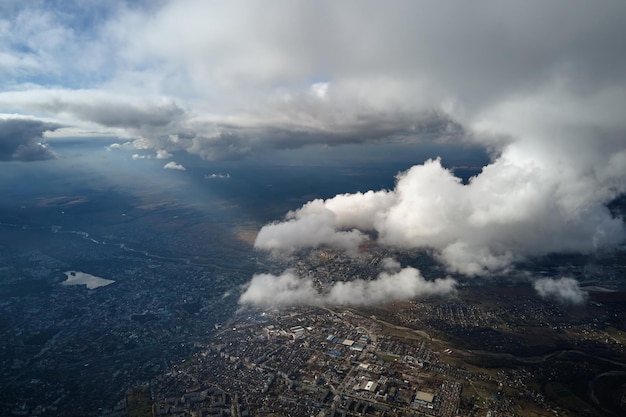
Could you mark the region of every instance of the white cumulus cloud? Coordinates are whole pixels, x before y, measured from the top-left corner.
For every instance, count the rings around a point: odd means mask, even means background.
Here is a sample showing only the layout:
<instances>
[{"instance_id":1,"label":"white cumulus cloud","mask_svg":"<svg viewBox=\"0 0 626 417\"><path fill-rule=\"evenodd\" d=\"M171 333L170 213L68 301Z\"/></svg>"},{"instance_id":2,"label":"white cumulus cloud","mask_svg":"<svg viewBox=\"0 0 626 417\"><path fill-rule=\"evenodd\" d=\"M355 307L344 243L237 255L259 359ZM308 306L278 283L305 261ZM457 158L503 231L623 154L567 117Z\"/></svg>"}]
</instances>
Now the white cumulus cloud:
<instances>
[{"instance_id":1,"label":"white cumulus cloud","mask_svg":"<svg viewBox=\"0 0 626 417\"><path fill-rule=\"evenodd\" d=\"M173 161L170 161L163 166L164 169L168 169L184 171L187 169L184 166Z\"/></svg>"},{"instance_id":2,"label":"white cumulus cloud","mask_svg":"<svg viewBox=\"0 0 626 417\"><path fill-rule=\"evenodd\" d=\"M581 305L585 303L588 297L588 293L582 290L578 282L572 278L563 277L558 279L552 279L548 278L536 280L533 284L533 287L542 298L550 298L562 303L567 304Z\"/></svg>"},{"instance_id":3,"label":"white cumulus cloud","mask_svg":"<svg viewBox=\"0 0 626 417\"><path fill-rule=\"evenodd\" d=\"M393 272L382 271L375 280L358 280L333 282L324 292L318 292L314 285L312 279L300 277L292 270L288 270L280 275L266 274L255 274L238 301L240 304L264 307L275 307L297 305L373 305L391 301L408 300L418 297L437 295L442 296L455 294L456 288L456 281L451 278L439 279L432 281L425 280L416 268L407 267Z\"/></svg>"},{"instance_id":4,"label":"white cumulus cloud","mask_svg":"<svg viewBox=\"0 0 626 417\"><path fill-rule=\"evenodd\" d=\"M166 150L160 149L159 148L156 152L156 154L155 158L158 159L168 159L172 157L173 155Z\"/></svg>"},{"instance_id":5,"label":"white cumulus cloud","mask_svg":"<svg viewBox=\"0 0 626 417\"><path fill-rule=\"evenodd\" d=\"M327 245L356 252L359 245L375 236L380 244L397 248L433 248L438 258L452 271L475 275L507 268L513 262L529 256L539 256L556 252L574 252L587 253L619 244L626 237L622 219L613 217L605 205L626 189L625 171L626 151L617 151L610 159L593 161L593 154L587 156L590 161L579 160L575 167L566 151L560 153L561 160L553 160L543 148L515 142L507 146L499 157L466 184L442 166L440 160L431 160L398 174L395 189L341 195L325 200L315 200L288 214L284 221L263 226L257 237L255 247L266 250L290 252L300 249ZM586 145L567 152L584 152Z\"/></svg>"}]
</instances>

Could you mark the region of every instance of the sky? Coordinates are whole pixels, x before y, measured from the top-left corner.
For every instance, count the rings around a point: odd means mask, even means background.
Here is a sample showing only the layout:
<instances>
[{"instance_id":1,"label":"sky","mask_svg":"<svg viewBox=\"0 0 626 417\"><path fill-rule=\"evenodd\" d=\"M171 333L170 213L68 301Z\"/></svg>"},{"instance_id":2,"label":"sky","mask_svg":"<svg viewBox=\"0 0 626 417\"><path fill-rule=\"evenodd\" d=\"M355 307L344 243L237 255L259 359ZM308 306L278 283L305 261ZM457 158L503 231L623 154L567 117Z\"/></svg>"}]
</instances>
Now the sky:
<instances>
[{"instance_id":1,"label":"sky","mask_svg":"<svg viewBox=\"0 0 626 417\"><path fill-rule=\"evenodd\" d=\"M557 0L548 2L524 2L503 0L441 1L216 1L184 0L168 1L8 0L0 4L0 161L34 161L55 158L54 141L64 137L115 137L120 140L110 150L163 159L163 174L186 170L175 155L185 152L205 160L249 159L279 151L317 146L432 142L480 145L491 155L491 162L468 184L462 183L436 158L398 174L395 187L312 201L261 229L255 245L261 250L287 252L328 244L352 252L364 241L373 239L390 247L431 249L449 271L470 276L505 270L517 260L554 252L590 252L619 245L625 239L623 220L612 217L605 205L626 190L626 56L624 52L626 4L622 1Z\"/></svg>"}]
</instances>

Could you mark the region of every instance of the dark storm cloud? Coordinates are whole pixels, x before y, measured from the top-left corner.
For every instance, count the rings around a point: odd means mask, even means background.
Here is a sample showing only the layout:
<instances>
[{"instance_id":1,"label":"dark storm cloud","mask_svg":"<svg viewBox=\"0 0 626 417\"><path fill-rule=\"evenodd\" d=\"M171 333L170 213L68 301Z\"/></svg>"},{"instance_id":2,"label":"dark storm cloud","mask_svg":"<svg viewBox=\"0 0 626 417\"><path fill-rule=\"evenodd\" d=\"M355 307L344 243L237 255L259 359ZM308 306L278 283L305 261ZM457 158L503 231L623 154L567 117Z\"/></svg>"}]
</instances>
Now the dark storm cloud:
<instances>
[{"instance_id":1,"label":"dark storm cloud","mask_svg":"<svg viewBox=\"0 0 626 417\"><path fill-rule=\"evenodd\" d=\"M0 160L5 161L15 160L16 161L31 161L51 159L55 158L55 155L44 142L43 134L48 131L52 131L61 127L60 125L31 119L17 118L0 118Z\"/></svg>"},{"instance_id":2,"label":"dark storm cloud","mask_svg":"<svg viewBox=\"0 0 626 417\"><path fill-rule=\"evenodd\" d=\"M224 121L212 122L201 120L190 120L183 117L166 119L170 122L165 126L142 125L133 130L141 139L129 142L124 148L148 149L176 151L182 150L208 160L231 159L253 157L259 153L283 149L294 149L313 144L319 144L331 146L344 144L434 141L460 141L466 132L461 125L442 112L429 111L418 114L373 114L368 117L361 117L339 124L299 125L295 123L279 122L275 123Z\"/></svg>"},{"instance_id":3,"label":"dark storm cloud","mask_svg":"<svg viewBox=\"0 0 626 417\"><path fill-rule=\"evenodd\" d=\"M339 2L277 1L270 8L255 2L177 0L130 7L124 2L112 2L102 14L89 14L86 8L68 7L67 13L59 13L62 3L37 2L9 7L0 29L10 41L0 53L0 60L14 78L13 87L0 94L0 107L10 111L44 113L48 117L60 117L64 125L92 123L83 130L111 129L125 137L143 137L142 145L156 149L185 150L210 158L233 157L281 147L294 147L313 142L330 144L402 137L411 138L412 123L430 112L438 112L470 132L481 130L473 139L498 148L504 136L522 139L540 132L542 142L556 131L561 136L588 128L610 128L620 136L626 129L617 109L624 108L626 60L621 41L626 35L621 17L626 13L625 2L555 1L540 5L529 2L483 0L472 2L400 1L385 5L375 1ZM69 84L45 81L51 67L81 81L81 91ZM174 137L196 139L176 143Z\"/></svg>"},{"instance_id":4,"label":"dark storm cloud","mask_svg":"<svg viewBox=\"0 0 626 417\"><path fill-rule=\"evenodd\" d=\"M294 149L313 144L321 144L330 146L351 143L377 143L430 141L460 139L464 133L463 127L441 112L425 112L421 114L373 114L368 117L359 118L343 124L331 126L303 126L286 124L247 126L233 124L208 124L204 129L198 126L181 134L164 136L157 142L158 146L178 147L209 160L229 158L248 157L259 153L277 149ZM196 134L196 132L208 132L204 134Z\"/></svg>"}]
</instances>

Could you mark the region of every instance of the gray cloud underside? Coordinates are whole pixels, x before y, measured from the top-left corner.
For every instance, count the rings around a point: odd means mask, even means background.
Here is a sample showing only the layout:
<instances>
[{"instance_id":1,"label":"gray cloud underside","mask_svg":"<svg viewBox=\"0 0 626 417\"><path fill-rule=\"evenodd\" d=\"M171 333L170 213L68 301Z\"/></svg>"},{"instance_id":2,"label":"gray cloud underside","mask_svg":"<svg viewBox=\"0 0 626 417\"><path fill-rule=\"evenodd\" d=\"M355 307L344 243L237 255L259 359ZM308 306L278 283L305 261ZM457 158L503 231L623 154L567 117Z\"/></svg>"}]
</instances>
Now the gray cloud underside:
<instances>
[{"instance_id":1,"label":"gray cloud underside","mask_svg":"<svg viewBox=\"0 0 626 417\"><path fill-rule=\"evenodd\" d=\"M80 3L65 3L27 2L4 6L0 35L6 40L0 48L0 68L13 79L0 94L0 110L58 118L64 125L87 123L120 130L124 136L144 139L144 146L171 151L184 150L211 159L254 154L263 150L315 143L340 143L392 138L423 140L432 129L418 125L437 114L433 137L459 137L459 130L477 141L500 148L503 137L549 141L554 137L574 136L589 141L610 136L623 138L626 130L621 112L626 103L626 57L622 51L626 30L621 17L626 14L624 2L555 1L545 4L484 0L472 2L402 1L389 5L374 1L345 2L323 1L316 2L280 1L268 7L246 2L179 0L131 6L121 1L93 8ZM70 84L67 80L79 80L80 89L57 87ZM79 25L81 17L90 24Z\"/></svg>"},{"instance_id":2,"label":"gray cloud underside","mask_svg":"<svg viewBox=\"0 0 626 417\"><path fill-rule=\"evenodd\" d=\"M25 118L0 118L0 160L5 161L15 160L16 161L34 161L39 160L54 159L56 156L44 142L43 136L45 132L52 131L61 127L60 125L43 121Z\"/></svg>"},{"instance_id":3,"label":"gray cloud underside","mask_svg":"<svg viewBox=\"0 0 626 417\"><path fill-rule=\"evenodd\" d=\"M322 293L318 292L310 278L299 277L294 271L288 270L277 276L270 274L255 274L238 300L240 304L261 307L275 307L299 305L372 305L392 301L407 300L419 297L435 295L453 295L455 291L456 281L450 278L428 281L423 278L417 269L408 267L394 272L381 272L376 279L369 281L359 279L345 282L340 281L334 283Z\"/></svg>"},{"instance_id":4,"label":"gray cloud underside","mask_svg":"<svg viewBox=\"0 0 626 417\"><path fill-rule=\"evenodd\" d=\"M81 122L89 122L105 127L110 127L126 129L136 135L141 132L149 132L153 129L165 129L176 126L179 121L186 119L185 111L173 99L161 97L143 97L99 90L36 89L19 92L12 91L0 93L0 102L3 106L18 111L32 111L45 114L63 116Z\"/></svg>"},{"instance_id":5,"label":"gray cloud underside","mask_svg":"<svg viewBox=\"0 0 626 417\"><path fill-rule=\"evenodd\" d=\"M76 91L51 90L23 93L0 93L0 105L4 102L14 111L32 111L63 116L64 120L76 120L89 125L93 130L93 125L116 129L126 137L132 139L130 149L146 149L189 152L208 160L247 157L273 149L291 149L313 144L334 145L352 143L438 141L461 140L466 133L462 125L440 110L399 111L366 109L357 112L321 101L298 109L299 103L296 99L290 105L271 103L259 113L231 116L209 115L197 115L193 109L185 108L170 99L138 99L134 97L84 90ZM303 97L301 101L308 102L311 97Z\"/></svg>"}]
</instances>

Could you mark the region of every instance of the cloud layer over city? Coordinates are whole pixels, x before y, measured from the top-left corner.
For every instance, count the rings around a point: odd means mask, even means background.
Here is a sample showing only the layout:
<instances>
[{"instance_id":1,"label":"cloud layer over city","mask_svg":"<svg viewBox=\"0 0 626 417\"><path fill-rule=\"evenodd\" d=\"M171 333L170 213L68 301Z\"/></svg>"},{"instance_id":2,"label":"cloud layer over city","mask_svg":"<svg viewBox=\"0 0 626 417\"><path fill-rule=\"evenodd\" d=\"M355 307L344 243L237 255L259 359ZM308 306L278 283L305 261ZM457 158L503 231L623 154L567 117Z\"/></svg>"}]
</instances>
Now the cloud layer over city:
<instances>
[{"instance_id":1,"label":"cloud layer over city","mask_svg":"<svg viewBox=\"0 0 626 417\"><path fill-rule=\"evenodd\" d=\"M312 279L298 276L294 271L288 270L279 275L267 274L255 274L238 300L240 304L261 307L278 307L298 305L371 305L385 302L410 299L427 296L449 296L455 293L456 281L451 278L438 279L431 281L424 279L418 270L414 268L408 267L403 269L391 271L382 271L376 279L370 280L357 279L349 281L338 281L332 284L323 292L317 291Z\"/></svg>"}]
</instances>

